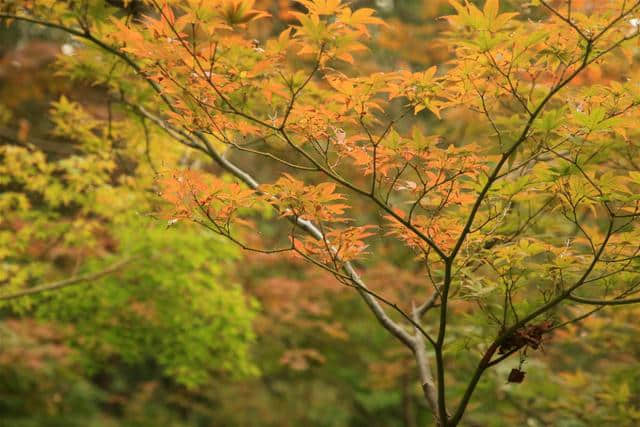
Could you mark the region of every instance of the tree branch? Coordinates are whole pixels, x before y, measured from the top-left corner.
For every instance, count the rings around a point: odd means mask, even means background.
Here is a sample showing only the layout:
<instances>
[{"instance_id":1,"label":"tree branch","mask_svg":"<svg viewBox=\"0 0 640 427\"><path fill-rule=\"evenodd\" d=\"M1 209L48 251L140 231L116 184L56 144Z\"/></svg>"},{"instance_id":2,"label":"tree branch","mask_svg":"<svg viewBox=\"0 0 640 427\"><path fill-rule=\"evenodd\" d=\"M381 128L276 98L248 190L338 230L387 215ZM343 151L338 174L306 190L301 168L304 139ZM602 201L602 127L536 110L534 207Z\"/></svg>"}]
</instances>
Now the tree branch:
<instances>
[{"instance_id":1,"label":"tree branch","mask_svg":"<svg viewBox=\"0 0 640 427\"><path fill-rule=\"evenodd\" d=\"M428 358L425 351L424 336L416 329L414 354L418 368L422 389L426 400L434 414L438 427L443 426L442 420L439 418L437 388L435 385ZM412 315L414 322L419 323L422 315L419 309L425 305L418 307L413 307ZM431 300L436 301L433 296Z\"/></svg>"},{"instance_id":2,"label":"tree branch","mask_svg":"<svg viewBox=\"0 0 640 427\"><path fill-rule=\"evenodd\" d=\"M614 299L604 300L592 299L575 296L571 294L566 298L568 299L582 304L591 305L605 306L610 305L623 305L640 303L640 298L624 299Z\"/></svg>"},{"instance_id":3,"label":"tree branch","mask_svg":"<svg viewBox=\"0 0 640 427\"><path fill-rule=\"evenodd\" d=\"M186 145L204 152L216 163L222 168L233 175L258 193L263 194L259 189L260 184L248 173L240 168L218 153L211 145L205 136L199 133L189 135L182 131L175 129L160 118L139 107L137 111L165 130L171 137ZM398 324L389 317L378 301L379 297L372 293L349 262L344 262L344 268L346 273L355 286L359 293L383 327L413 351L416 342L413 337ZM295 224L316 239L323 240L325 235L311 222L297 217L287 217ZM384 304L390 304L394 309L399 310L397 306L383 299ZM412 320L409 316L404 314L405 318ZM197 138L200 143L196 142L193 138ZM431 340L430 336L426 335L427 339ZM423 334L427 334L421 327Z\"/></svg>"},{"instance_id":4,"label":"tree branch","mask_svg":"<svg viewBox=\"0 0 640 427\"><path fill-rule=\"evenodd\" d=\"M40 293L59 289L84 282L94 280L115 272L119 270L134 259L133 257L127 257L98 272L72 277L59 281L27 289L6 295L0 295L0 301L9 300Z\"/></svg>"}]
</instances>

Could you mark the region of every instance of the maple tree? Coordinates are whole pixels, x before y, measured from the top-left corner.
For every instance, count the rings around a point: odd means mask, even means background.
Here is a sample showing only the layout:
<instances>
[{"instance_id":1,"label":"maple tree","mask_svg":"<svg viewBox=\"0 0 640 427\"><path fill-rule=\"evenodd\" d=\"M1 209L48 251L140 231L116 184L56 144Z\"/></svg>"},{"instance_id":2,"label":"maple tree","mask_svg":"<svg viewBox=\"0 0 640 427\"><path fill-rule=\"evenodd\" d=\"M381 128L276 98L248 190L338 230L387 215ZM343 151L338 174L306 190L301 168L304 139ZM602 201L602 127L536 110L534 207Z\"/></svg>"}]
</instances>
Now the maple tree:
<instances>
[{"instance_id":1,"label":"maple tree","mask_svg":"<svg viewBox=\"0 0 640 427\"><path fill-rule=\"evenodd\" d=\"M637 303L637 268L640 171L636 163L637 107L640 102L636 48L640 34L639 1L534 1L520 4L518 11L502 13L497 0L483 3L450 1L455 14L444 17L448 25L440 41L452 54L442 64L418 71L366 69L367 40L386 23L367 8L353 9L338 0L301 0L304 11L287 10L291 25L272 38L260 25L271 17L248 0L150 2L146 1L147 15L114 17L99 1L76 5L52 1L8 3L0 17L60 29L73 35L86 49L60 60L60 68L73 77L107 85L112 102L134 117L153 123L179 146L201 153L190 169L172 167L158 170L157 189L166 203L160 214L172 227L191 220L251 251L297 257L332 274L341 284L355 289L383 327L413 352L425 398L437 425L459 425L484 373L513 355L531 358L553 331L575 324L605 307ZM384 286L371 287L368 257L386 245L409 255L424 284L408 290L401 300L391 298ZM98 154L73 167L92 179L76 181L79 197L91 180L101 181L116 165L101 156L93 122L85 118L81 127L70 126L68 118L82 115L63 98L56 106L58 132L78 138ZM465 373L466 386L457 396L447 390L457 367L453 349L461 343L477 356L475 366ZM14 149L6 149L4 170L47 198L55 185L23 177ZM252 233L272 221L282 223L278 233L257 240ZM276 175L245 169L246 159L261 159ZM515 384L527 379L520 366L505 377ZM224 174L212 174L210 168L197 166L203 158L213 162ZM479 311L483 322L459 320L472 311ZM42 159L26 156L29 168L44 168ZM427 114L439 120L430 129L419 119ZM309 350L289 358L311 359L320 357ZM8 205L27 203L18 195L6 198ZM526 20L534 7L543 19ZM475 132L454 129L460 120ZM24 288L26 281L14 278L13 288ZM122 120L122 137L127 138L126 120ZM89 60L98 53L105 63ZM257 174L273 183L258 183Z\"/></svg>"}]
</instances>

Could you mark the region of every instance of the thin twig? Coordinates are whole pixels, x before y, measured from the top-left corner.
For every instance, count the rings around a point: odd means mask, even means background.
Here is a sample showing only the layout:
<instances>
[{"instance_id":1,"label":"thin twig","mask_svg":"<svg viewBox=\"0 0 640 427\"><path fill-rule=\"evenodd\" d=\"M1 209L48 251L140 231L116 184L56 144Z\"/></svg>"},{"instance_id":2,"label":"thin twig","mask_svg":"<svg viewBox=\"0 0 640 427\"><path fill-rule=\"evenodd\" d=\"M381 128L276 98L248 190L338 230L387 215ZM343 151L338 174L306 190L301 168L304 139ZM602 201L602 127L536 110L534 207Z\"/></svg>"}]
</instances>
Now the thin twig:
<instances>
[{"instance_id":1,"label":"thin twig","mask_svg":"<svg viewBox=\"0 0 640 427\"><path fill-rule=\"evenodd\" d=\"M135 257L127 257L98 272L94 273L86 274L69 278L59 281L39 286L34 287L6 295L0 295L0 300L10 300L22 297L59 289L84 282L91 281L113 273L119 270L124 266L132 261Z\"/></svg>"}]
</instances>

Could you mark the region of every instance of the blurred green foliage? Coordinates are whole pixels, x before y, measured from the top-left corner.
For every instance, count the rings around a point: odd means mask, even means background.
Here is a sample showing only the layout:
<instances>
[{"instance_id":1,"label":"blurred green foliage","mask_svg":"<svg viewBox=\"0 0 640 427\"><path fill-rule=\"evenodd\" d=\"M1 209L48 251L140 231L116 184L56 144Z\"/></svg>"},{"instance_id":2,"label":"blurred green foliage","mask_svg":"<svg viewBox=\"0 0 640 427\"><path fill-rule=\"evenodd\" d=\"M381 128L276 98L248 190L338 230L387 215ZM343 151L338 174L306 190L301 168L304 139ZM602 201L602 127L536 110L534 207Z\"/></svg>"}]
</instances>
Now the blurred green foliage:
<instances>
[{"instance_id":1,"label":"blurred green foliage","mask_svg":"<svg viewBox=\"0 0 640 427\"><path fill-rule=\"evenodd\" d=\"M21 23L0 29L0 137L0 289L4 293L74 274L97 272L124 257L132 260L119 271L95 281L39 295L0 303L0 426L407 426L430 425L431 415L415 382L416 374L410 354L400 349L350 290L315 296L328 306L273 320L273 315L288 309L264 297L264 287L291 280L314 286L321 281L296 263L262 264L210 233L179 223L170 227L149 215L156 206L153 170L199 162L198 156L164 143L164 135L136 120L122 126L128 112L104 102L119 85L126 85L127 68L93 48L74 44L76 55L60 56L53 70L54 57L70 39L62 33ZM470 426L632 426L640 424L640 342L635 310L622 314L603 311L593 321L554 336L543 353L524 361L525 384L506 384L507 373L520 362L515 359L493 371L481 382L465 423ZM424 68L447 57L437 43L438 16L449 12L445 1L397 1L379 11L394 24L376 39L373 48L378 63L362 67L407 65ZM492 333L481 319L467 313L456 313L452 321L471 325L449 341L445 349L460 367L447 387L459 396L479 354L472 338ZM298 365L283 363L283 355L295 348L316 350ZM473 134L478 130L459 121L446 130L452 138ZM389 250L385 259L402 271L409 253ZM275 299L296 305L305 298L285 288ZM98 18L124 11L105 8L103 2L90 2ZM343 326L343 334L321 332L330 316ZM438 126L432 117L420 116L422 125ZM149 95L149 88L136 88L140 100ZM277 235L278 229L264 229L265 237ZM29 69L26 59L43 59ZM24 61L20 69L12 61Z\"/></svg>"}]
</instances>

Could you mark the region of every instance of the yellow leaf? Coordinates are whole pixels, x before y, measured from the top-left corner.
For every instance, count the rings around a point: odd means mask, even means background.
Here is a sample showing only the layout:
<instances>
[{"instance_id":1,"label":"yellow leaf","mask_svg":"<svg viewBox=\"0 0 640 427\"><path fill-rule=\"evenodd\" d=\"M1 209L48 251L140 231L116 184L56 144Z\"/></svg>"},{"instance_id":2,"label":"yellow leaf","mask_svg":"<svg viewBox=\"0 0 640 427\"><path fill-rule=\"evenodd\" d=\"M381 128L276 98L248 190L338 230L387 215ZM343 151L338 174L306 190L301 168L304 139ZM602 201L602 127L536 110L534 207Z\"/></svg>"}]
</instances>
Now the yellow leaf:
<instances>
[{"instance_id":1,"label":"yellow leaf","mask_svg":"<svg viewBox=\"0 0 640 427\"><path fill-rule=\"evenodd\" d=\"M457 0L449 0L449 4L457 11L459 15L467 15L467 12L464 6L456 1Z\"/></svg>"},{"instance_id":2,"label":"yellow leaf","mask_svg":"<svg viewBox=\"0 0 640 427\"><path fill-rule=\"evenodd\" d=\"M485 3L483 10L483 14L491 21L497 17L499 9L499 0L487 0Z\"/></svg>"}]
</instances>

